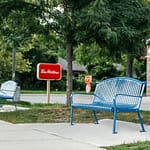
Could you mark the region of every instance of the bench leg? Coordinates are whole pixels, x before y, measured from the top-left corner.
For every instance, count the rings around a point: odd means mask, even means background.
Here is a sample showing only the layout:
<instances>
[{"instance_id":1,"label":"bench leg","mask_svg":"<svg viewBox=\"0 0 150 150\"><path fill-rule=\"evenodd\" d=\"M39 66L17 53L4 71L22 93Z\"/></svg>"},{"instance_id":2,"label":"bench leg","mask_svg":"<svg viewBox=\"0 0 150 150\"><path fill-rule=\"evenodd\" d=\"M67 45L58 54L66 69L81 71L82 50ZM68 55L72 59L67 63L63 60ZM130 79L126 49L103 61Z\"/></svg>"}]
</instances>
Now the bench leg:
<instances>
[{"instance_id":1,"label":"bench leg","mask_svg":"<svg viewBox=\"0 0 150 150\"><path fill-rule=\"evenodd\" d=\"M17 106L15 101L13 100L14 105L16 110L17 110Z\"/></svg>"},{"instance_id":2,"label":"bench leg","mask_svg":"<svg viewBox=\"0 0 150 150\"><path fill-rule=\"evenodd\" d=\"M114 116L113 125L113 129L112 133L114 134L118 133L116 131L116 117L117 113L118 112L114 111Z\"/></svg>"},{"instance_id":3,"label":"bench leg","mask_svg":"<svg viewBox=\"0 0 150 150\"><path fill-rule=\"evenodd\" d=\"M70 125L73 125L73 122L72 124L73 120L73 108L71 106L70 117Z\"/></svg>"},{"instance_id":4,"label":"bench leg","mask_svg":"<svg viewBox=\"0 0 150 150\"><path fill-rule=\"evenodd\" d=\"M96 111L93 110L93 114L95 121L96 124L98 124L98 120L96 115Z\"/></svg>"},{"instance_id":5,"label":"bench leg","mask_svg":"<svg viewBox=\"0 0 150 150\"><path fill-rule=\"evenodd\" d=\"M140 111L137 111L138 116L140 124L141 124L141 130L142 128L141 132L145 132L145 131L142 119L140 113Z\"/></svg>"}]
</instances>

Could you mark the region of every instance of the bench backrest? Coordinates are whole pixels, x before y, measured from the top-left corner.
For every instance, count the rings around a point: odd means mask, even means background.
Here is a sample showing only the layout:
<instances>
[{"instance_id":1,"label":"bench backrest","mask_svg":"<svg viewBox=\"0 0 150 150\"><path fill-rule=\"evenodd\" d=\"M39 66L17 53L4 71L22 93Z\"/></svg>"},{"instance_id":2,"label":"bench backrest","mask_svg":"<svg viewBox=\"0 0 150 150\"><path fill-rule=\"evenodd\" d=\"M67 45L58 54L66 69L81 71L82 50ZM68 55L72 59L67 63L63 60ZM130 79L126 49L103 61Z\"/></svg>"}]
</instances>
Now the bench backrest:
<instances>
[{"instance_id":1,"label":"bench backrest","mask_svg":"<svg viewBox=\"0 0 150 150\"><path fill-rule=\"evenodd\" d=\"M114 98L115 94L124 94L136 96L141 96L142 98L145 86L146 83L133 78L125 77L114 77L116 78L111 78L97 83L96 88L94 94L93 102L96 103L100 102L104 102L106 101L112 103Z\"/></svg>"},{"instance_id":2,"label":"bench backrest","mask_svg":"<svg viewBox=\"0 0 150 150\"><path fill-rule=\"evenodd\" d=\"M2 82L1 89L2 93L3 92L8 96L13 97L16 91L17 85L18 84L14 81L10 80L8 81L7 81L3 83Z\"/></svg>"}]
</instances>

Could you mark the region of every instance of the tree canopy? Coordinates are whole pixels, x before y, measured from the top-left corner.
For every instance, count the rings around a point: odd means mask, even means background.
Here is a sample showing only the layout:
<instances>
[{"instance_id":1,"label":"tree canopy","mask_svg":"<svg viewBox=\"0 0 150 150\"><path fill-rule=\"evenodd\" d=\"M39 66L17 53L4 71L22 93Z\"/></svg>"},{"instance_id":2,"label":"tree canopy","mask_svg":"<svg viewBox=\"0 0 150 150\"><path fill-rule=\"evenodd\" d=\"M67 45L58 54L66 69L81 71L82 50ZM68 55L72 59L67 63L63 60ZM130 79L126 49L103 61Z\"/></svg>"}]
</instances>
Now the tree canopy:
<instances>
[{"instance_id":1,"label":"tree canopy","mask_svg":"<svg viewBox=\"0 0 150 150\"><path fill-rule=\"evenodd\" d=\"M27 54L29 50L35 51L35 43L32 43L34 35L40 39L43 39L38 41L41 45L36 47L39 51L37 52L42 52L49 51L45 53L49 55L52 51L56 51L55 48L59 50L61 49L66 50L67 68L67 99L68 105L70 95L73 88L72 85L72 61L76 58L87 66L87 67L95 76L99 76L100 63L104 63L111 59L111 62L118 62L122 59L122 55L127 55L127 76L132 76L132 66L134 59L140 56L143 52L143 48L145 44L146 40L150 38L150 5L148 0L127 0L124 2L121 0L45 0L2 0L0 3L0 21L1 27L0 34L3 38L6 44L1 44L6 46L6 51L14 46L21 52L27 51L26 56L28 56ZM83 58L86 52L85 50L89 50L90 54L86 56L87 60ZM108 68L113 69L113 68L109 62L107 67L105 65L106 71ZM2 45L1 49L5 48ZM99 61L103 58L104 61ZM82 53L78 52L82 50ZM43 44L45 41L46 45ZM80 56L81 53L83 57ZM29 65L31 64L25 63Z\"/></svg>"}]
</instances>

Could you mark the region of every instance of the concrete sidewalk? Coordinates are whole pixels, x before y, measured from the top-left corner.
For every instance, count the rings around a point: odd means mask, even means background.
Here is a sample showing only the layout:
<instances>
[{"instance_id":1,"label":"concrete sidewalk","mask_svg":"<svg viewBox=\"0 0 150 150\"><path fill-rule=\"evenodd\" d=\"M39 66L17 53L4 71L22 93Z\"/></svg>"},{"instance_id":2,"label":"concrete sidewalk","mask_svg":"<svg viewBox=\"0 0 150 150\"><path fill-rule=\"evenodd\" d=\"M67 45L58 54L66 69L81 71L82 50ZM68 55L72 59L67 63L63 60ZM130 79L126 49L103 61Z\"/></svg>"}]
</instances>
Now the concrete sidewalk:
<instances>
[{"instance_id":1,"label":"concrete sidewalk","mask_svg":"<svg viewBox=\"0 0 150 150\"><path fill-rule=\"evenodd\" d=\"M139 132L140 128L139 124L123 122L121 121L117 121L117 128L118 134L112 134L112 120L106 119L99 122L101 123L97 125L95 124L81 124L77 123L72 126L68 123L60 123L48 124L50 123L45 124L41 123L33 124L13 124L2 121L0 121L0 146L2 150L35 150L33 149L40 150L77 150L98 150L102 149L102 146L108 146L134 142L141 141L150 140L150 126L145 126L147 132Z\"/></svg>"}]
</instances>

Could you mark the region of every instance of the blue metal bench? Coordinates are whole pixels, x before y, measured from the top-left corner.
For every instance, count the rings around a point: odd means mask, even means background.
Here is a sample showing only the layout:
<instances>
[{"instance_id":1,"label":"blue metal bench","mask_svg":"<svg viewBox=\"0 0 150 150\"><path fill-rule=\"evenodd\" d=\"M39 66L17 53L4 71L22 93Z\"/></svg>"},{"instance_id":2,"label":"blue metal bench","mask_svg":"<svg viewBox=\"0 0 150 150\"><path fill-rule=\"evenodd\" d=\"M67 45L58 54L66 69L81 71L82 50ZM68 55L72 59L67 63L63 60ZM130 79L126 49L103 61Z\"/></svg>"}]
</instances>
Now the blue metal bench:
<instances>
[{"instance_id":1,"label":"blue metal bench","mask_svg":"<svg viewBox=\"0 0 150 150\"><path fill-rule=\"evenodd\" d=\"M74 97L76 93L72 93L71 97L70 98L71 104L70 119L70 123L72 126L73 122L73 109L76 108L88 109L93 111L94 117L97 124L98 124L98 120L96 116L96 111L103 111L112 112L113 114L113 126L112 133L117 133L116 130L116 119L117 113L122 112L136 112L138 115L139 120L141 127L141 131L143 132L145 131L142 119L140 113L140 107L144 90L145 88L146 82L143 82L133 78L125 77L114 77L116 78L111 78L97 83L96 86L94 94L92 96L92 103L88 104L80 103L74 103Z\"/></svg>"},{"instance_id":2,"label":"blue metal bench","mask_svg":"<svg viewBox=\"0 0 150 150\"><path fill-rule=\"evenodd\" d=\"M13 102L16 109L17 109L15 101L16 92L17 88L17 83L14 81L11 80L7 81L1 84L0 93L0 99L4 100L3 99L5 100L10 99L13 101Z\"/></svg>"}]
</instances>

